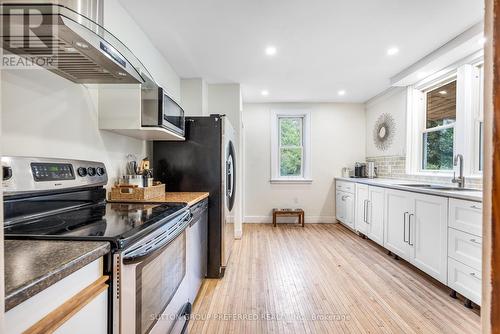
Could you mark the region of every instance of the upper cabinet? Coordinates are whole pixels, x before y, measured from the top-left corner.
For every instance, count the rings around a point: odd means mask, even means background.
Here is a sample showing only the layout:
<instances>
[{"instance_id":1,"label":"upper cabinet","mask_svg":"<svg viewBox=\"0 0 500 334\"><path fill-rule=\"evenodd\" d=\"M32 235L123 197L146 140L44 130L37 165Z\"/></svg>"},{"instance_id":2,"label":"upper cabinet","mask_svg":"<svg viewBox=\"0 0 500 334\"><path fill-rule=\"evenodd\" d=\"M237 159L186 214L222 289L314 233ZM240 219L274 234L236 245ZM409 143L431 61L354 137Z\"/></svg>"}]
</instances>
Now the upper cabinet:
<instances>
[{"instance_id":1,"label":"upper cabinet","mask_svg":"<svg viewBox=\"0 0 500 334\"><path fill-rule=\"evenodd\" d=\"M148 88L143 85L133 85L101 85L99 88L98 99L99 129L106 130L143 140L162 140L179 141L184 140L184 117L183 110L177 104L162 93L161 88L155 87Z\"/></svg>"}]
</instances>

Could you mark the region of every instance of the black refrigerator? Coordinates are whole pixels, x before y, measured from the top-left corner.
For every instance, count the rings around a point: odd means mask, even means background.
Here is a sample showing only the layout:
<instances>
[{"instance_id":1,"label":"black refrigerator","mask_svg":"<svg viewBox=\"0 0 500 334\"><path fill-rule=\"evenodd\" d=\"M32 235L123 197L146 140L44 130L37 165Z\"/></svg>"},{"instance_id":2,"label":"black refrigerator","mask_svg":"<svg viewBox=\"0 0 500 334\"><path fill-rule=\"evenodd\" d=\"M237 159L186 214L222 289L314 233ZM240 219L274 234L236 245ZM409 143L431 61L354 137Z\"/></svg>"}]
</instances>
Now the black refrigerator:
<instances>
[{"instance_id":1,"label":"black refrigerator","mask_svg":"<svg viewBox=\"0 0 500 334\"><path fill-rule=\"evenodd\" d=\"M186 140L182 142L155 141L153 145L153 164L154 178L166 184L166 191L204 191L209 192L208 223L208 253L207 278L218 278L223 277L231 252L234 239L234 231L236 187L236 170L235 131L225 115L211 115L204 117L186 117Z\"/></svg>"}]
</instances>

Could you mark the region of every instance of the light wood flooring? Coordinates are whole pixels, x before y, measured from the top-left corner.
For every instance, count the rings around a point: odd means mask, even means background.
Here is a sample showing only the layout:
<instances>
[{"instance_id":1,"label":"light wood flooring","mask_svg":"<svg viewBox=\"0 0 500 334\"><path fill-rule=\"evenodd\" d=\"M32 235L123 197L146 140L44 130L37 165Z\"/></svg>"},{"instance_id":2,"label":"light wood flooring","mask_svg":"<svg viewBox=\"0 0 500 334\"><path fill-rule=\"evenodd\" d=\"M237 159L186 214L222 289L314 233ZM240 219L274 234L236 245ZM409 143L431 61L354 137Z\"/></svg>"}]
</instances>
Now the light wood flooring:
<instances>
[{"instance_id":1,"label":"light wood flooring","mask_svg":"<svg viewBox=\"0 0 500 334\"><path fill-rule=\"evenodd\" d=\"M242 240L236 241L225 276L222 280L207 279L203 284L194 306L189 333L480 333L480 320L479 311L466 309L460 301L449 297L447 288L402 260L395 260L381 247L370 241L363 239L339 224L306 224L305 228L284 224L274 228L269 224L245 224Z\"/></svg>"}]
</instances>

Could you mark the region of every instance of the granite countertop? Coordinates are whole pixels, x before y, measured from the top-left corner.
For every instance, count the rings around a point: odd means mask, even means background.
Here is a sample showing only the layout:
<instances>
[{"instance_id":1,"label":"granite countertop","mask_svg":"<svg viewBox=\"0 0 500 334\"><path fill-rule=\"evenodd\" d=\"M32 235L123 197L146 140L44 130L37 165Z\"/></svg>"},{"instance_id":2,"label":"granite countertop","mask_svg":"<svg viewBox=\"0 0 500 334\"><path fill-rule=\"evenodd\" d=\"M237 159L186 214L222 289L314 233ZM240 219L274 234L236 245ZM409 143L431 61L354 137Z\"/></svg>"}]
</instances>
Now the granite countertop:
<instances>
[{"instance_id":1,"label":"granite countertop","mask_svg":"<svg viewBox=\"0 0 500 334\"><path fill-rule=\"evenodd\" d=\"M334 179L339 180L370 185L377 186L399 190L409 191L413 192L433 195L451 198L461 199L479 202L482 202L483 192L481 191L470 191L462 190L458 191L422 188L405 186L405 184L434 184L433 182L409 180L388 179L378 178L371 179L367 178L355 178L337 177ZM451 187L458 187L455 185L448 185Z\"/></svg>"},{"instance_id":2,"label":"granite countertop","mask_svg":"<svg viewBox=\"0 0 500 334\"><path fill-rule=\"evenodd\" d=\"M5 240L4 246L5 260L5 311L9 310L93 261L106 254L110 251L110 244L106 242L78 241L21 240Z\"/></svg>"}]
</instances>

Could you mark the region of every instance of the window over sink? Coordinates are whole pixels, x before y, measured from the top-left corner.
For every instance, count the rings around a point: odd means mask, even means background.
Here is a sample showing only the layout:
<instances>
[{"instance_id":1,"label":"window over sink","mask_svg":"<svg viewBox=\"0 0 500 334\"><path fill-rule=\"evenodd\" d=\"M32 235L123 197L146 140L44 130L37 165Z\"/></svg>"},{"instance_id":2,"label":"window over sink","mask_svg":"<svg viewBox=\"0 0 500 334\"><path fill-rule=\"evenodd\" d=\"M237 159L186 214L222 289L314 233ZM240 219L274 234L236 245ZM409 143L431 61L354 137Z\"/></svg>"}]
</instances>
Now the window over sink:
<instances>
[{"instance_id":1,"label":"window over sink","mask_svg":"<svg viewBox=\"0 0 500 334\"><path fill-rule=\"evenodd\" d=\"M407 152L407 174L423 174L452 176L455 168L453 164L455 155L462 154L464 158L464 174L468 176L481 176L482 172L483 148L483 64L482 58L467 60L443 73L436 73L416 84L408 87Z\"/></svg>"},{"instance_id":2,"label":"window over sink","mask_svg":"<svg viewBox=\"0 0 500 334\"><path fill-rule=\"evenodd\" d=\"M310 112L306 110L274 110L272 114L271 136L272 140L271 155L271 182L276 183L282 183L293 182L306 183L311 182L310 173Z\"/></svg>"}]
</instances>

